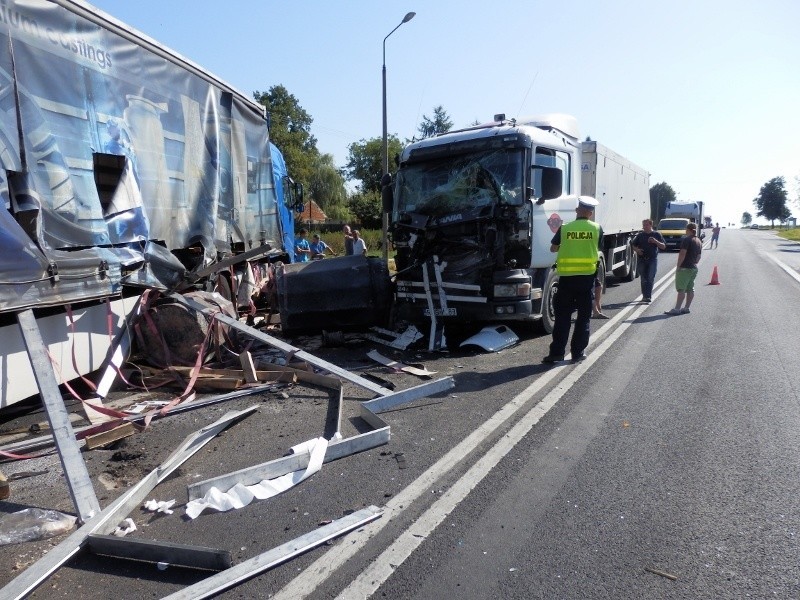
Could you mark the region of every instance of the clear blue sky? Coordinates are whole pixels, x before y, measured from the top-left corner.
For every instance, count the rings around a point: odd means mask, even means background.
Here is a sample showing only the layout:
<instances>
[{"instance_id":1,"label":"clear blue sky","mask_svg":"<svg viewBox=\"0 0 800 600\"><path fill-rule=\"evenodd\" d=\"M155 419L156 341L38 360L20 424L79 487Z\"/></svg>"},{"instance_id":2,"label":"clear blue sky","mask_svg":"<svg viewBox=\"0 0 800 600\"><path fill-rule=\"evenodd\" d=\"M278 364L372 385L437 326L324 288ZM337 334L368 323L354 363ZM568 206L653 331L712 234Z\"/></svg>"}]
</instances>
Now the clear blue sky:
<instances>
[{"instance_id":1,"label":"clear blue sky","mask_svg":"<svg viewBox=\"0 0 800 600\"><path fill-rule=\"evenodd\" d=\"M95 0L91 3L204 67L248 95L281 83L315 119L311 128L321 152L332 153L338 166L345 165L350 142L382 136L381 75L383 38L412 10L417 16L394 32L386 43L389 131L404 139L412 137L424 114L431 116L434 105L442 105L458 128L504 111L510 118L559 111L577 117L582 138L588 135L650 171L652 184L665 181L675 189L680 200L704 200L711 216L722 224L738 224L744 210L756 215L752 200L769 178L785 176L790 201L799 197L796 179L800 171L800 0L676 0L665 2L626 0L543 2L536 0L434 0L407 2L304 0ZM800 217L800 206L791 204L794 215Z\"/></svg>"}]
</instances>

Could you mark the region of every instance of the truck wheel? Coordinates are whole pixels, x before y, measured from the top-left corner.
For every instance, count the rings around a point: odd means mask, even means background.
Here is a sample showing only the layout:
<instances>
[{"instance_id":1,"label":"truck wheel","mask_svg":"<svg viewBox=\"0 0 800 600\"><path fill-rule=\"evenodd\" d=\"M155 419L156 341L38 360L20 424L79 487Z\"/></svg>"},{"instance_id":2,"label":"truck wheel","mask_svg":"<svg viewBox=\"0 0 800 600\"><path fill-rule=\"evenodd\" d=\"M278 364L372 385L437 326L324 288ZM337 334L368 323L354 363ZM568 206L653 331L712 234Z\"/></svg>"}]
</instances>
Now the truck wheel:
<instances>
[{"instance_id":1,"label":"truck wheel","mask_svg":"<svg viewBox=\"0 0 800 600\"><path fill-rule=\"evenodd\" d=\"M541 311L542 317L540 321L541 327L546 334L552 334L555 320L553 300L558 287L558 276L555 269L551 269L547 277L542 293L542 298Z\"/></svg>"},{"instance_id":2,"label":"truck wheel","mask_svg":"<svg viewBox=\"0 0 800 600\"><path fill-rule=\"evenodd\" d=\"M639 276L639 258L637 254L632 249L629 244L629 248L631 251L631 263L628 275L624 279L624 281L628 282L632 281Z\"/></svg>"},{"instance_id":3,"label":"truck wheel","mask_svg":"<svg viewBox=\"0 0 800 600\"><path fill-rule=\"evenodd\" d=\"M624 265L614 270L613 273L615 277L629 281L630 274L632 269L632 256L635 256L635 254L632 250L630 242L626 245L625 254Z\"/></svg>"},{"instance_id":4,"label":"truck wheel","mask_svg":"<svg viewBox=\"0 0 800 600\"><path fill-rule=\"evenodd\" d=\"M606 269L606 263L605 258L601 256L598 262L598 268L596 274L596 278L599 278L601 283L601 293L605 294L607 288Z\"/></svg>"}]
</instances>

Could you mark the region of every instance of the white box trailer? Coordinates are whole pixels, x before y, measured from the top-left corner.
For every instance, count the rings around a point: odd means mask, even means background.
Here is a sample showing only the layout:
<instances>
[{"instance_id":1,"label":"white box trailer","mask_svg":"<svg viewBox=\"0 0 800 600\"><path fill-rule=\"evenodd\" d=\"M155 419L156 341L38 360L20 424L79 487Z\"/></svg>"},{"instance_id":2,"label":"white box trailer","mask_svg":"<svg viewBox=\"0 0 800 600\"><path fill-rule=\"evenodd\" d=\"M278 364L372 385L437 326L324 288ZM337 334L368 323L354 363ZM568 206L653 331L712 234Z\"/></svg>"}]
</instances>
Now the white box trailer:
<instances>
[{"instance_id":1,"label":"white box trailer","mask_svg":"<svg viewBox=\"0 0 800 600\"><path fill-rule=\"evenodd\" d=\"M606 272L631 279L636 275L636 256L629 247L631 239L641 228L642 221L650 217L649 182L649 173L645 170L610 149L595 141L586 141L581 143L581 194L594 197L600 202L595 212L595 220L603 229Z\"/></svg>"}]
</instances>

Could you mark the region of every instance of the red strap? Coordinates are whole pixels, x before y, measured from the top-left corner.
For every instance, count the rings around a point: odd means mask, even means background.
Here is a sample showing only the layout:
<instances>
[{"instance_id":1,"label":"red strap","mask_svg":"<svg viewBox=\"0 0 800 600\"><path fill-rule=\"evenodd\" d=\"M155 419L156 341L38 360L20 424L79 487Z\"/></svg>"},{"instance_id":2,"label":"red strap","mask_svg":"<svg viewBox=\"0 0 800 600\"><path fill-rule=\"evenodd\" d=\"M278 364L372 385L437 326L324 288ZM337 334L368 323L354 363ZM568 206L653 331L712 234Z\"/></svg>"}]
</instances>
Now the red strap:
<instances>
[{"instance_id":1,"label":"red strap","mask_svg":"<svg viewBox=\"0 0 800 600\"><path fill-rule=\"evenodd\" d=\"M43 457L53 454L57 450L54 448L38 454L18 454L0 450L0 457L12 460L24 460Z\"/></svg>"}]
</instances>

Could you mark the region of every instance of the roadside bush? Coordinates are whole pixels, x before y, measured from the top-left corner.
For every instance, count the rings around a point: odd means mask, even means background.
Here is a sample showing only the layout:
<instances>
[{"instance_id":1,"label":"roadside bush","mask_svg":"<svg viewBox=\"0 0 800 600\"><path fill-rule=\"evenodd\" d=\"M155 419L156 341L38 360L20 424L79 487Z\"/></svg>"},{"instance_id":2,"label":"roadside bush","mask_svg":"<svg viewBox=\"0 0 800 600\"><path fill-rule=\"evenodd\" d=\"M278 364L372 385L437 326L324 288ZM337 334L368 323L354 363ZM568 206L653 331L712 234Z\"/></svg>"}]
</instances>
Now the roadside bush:
<instances>
[{"instance_id":1,"label":"roadside bush","mask_svg":"<svg viewBox=\"0 0 800 600\"><path fill-rule=\"evenodd\" d=\"M378 256L382 255L382 229L359 229L360 233L366 244L367 248L367 254L370 256Z\"/></svg>"}]
</instances>

